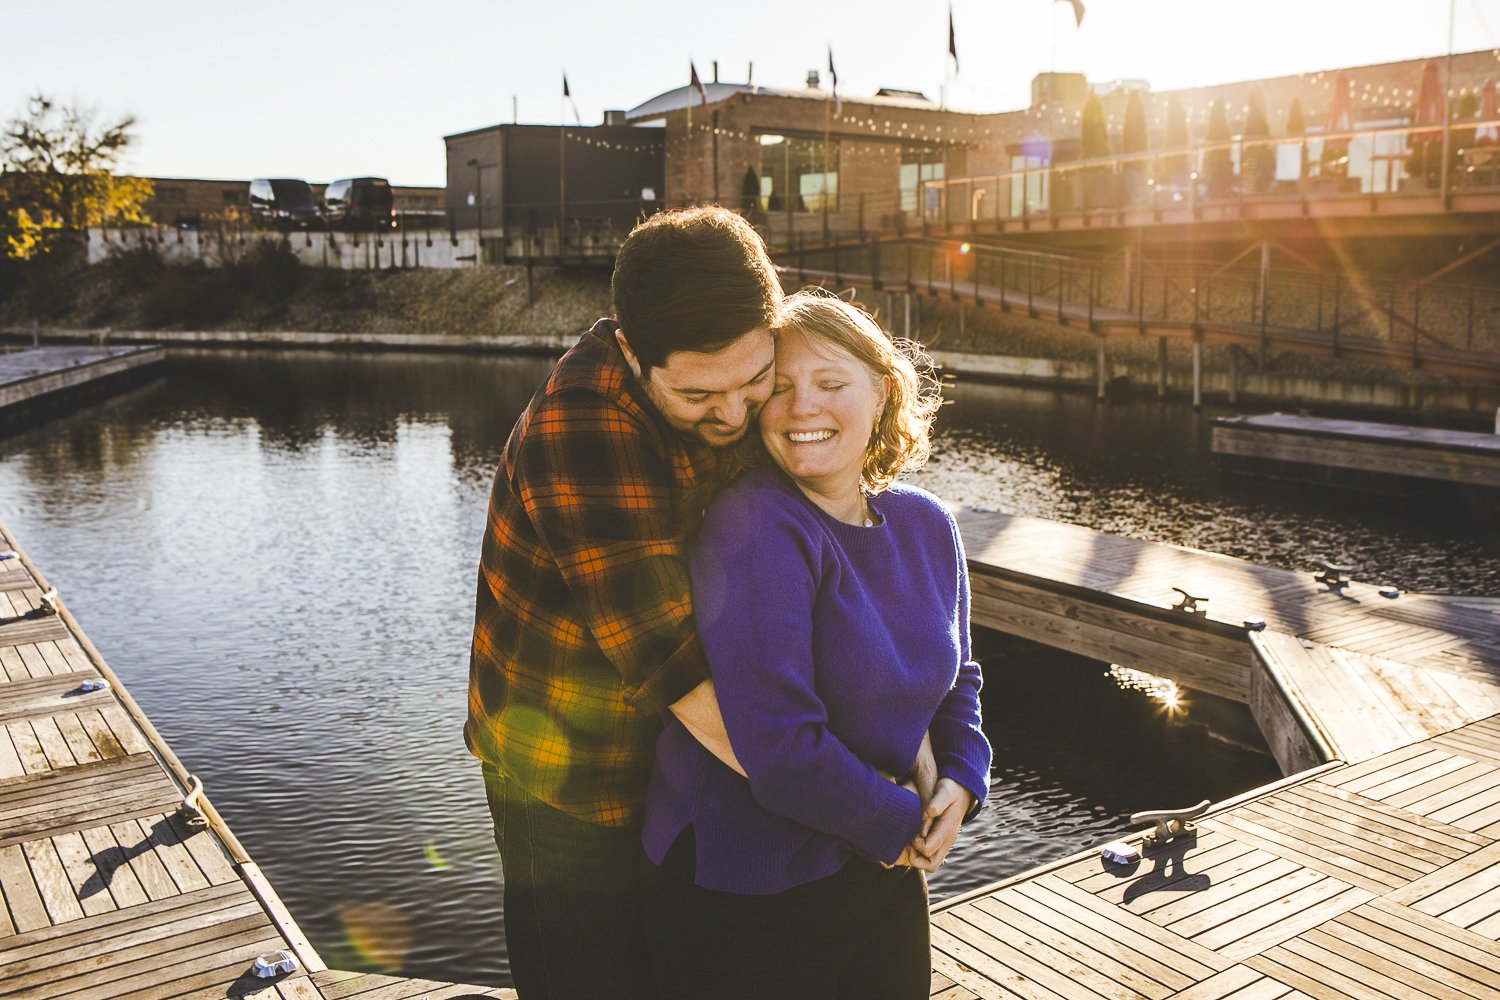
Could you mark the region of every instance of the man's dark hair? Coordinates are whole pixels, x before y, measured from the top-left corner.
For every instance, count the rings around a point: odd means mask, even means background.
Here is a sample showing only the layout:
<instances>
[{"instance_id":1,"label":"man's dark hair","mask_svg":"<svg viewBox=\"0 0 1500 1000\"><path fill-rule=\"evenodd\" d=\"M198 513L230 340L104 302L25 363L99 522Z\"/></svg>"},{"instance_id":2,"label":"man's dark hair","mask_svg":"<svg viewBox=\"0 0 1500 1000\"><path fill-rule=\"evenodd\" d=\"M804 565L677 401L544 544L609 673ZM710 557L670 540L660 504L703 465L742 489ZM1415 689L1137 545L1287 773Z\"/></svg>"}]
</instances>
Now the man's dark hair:
<instances>
[{"instance_id":1,"label":"man's dark hair","mask_svg":"<svg viewBox=\"0 0 1500 1000\"><path fill-rule=\"evenodd\" d=\"M626 239L617 256L612 283L615 316L645 375L650 368L660 366L673 351L715 352L755 328L773 326L782 297L782 289L761 237L741 216L717 206L659 213L636 227Z\"/></svg>"}]
</instances>

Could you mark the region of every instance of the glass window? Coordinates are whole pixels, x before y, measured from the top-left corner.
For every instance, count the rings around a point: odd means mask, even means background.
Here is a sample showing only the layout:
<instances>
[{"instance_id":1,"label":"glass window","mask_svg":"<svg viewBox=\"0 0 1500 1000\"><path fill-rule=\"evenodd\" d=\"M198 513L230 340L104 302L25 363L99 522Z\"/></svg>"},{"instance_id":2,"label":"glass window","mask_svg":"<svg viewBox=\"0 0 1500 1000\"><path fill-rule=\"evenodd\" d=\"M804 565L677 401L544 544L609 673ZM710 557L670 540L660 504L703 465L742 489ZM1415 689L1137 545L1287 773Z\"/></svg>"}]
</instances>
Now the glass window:
<instances>
[{"instance_id":1,"label":"glass window","mask_svg":"<svg viewBox=\"0 0 1500 1000\"><path fill-rule=\"evenodd\" d=\"M903 151L899 175L900 208L903 213L917 213L919 206L919 191L925 181L942 180L945 176L945 165L936 151L913 149Z\"/></svg>"},{"instance_id":2,"label":"glass window","mask_svg":"<svg viewBox=\"0 0 1500 1000\"><path fill-rule=\"evenodd\" d=\"M761 146L760 193L761 209L771 213L788 211L814 213L838 211L838 185L839 142L764 134L759 140Z\"/></svg>"}]
</instances>

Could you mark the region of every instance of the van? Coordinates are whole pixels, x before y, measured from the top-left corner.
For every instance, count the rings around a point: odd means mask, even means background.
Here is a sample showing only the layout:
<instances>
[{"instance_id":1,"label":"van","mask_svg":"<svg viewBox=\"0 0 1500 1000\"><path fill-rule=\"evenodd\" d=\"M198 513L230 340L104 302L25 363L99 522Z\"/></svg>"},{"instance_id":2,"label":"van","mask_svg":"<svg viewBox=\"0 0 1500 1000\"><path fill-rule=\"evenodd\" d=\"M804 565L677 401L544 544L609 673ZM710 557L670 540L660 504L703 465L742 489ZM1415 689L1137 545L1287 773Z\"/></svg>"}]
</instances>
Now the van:
<instances>
[{"instance_id":1,"label":"van","mask_svg":"<svg viewBox=\"0 0 1500 1000\"><path fill-rule=\"evenodd\" d=\"M325 214L330 227L364 231L395 228L394 197L390 184L385 178L371 177L358 177L337 180L330 183L324 191Z\"/></svg>"},{"instance_id":2,"label":"van","mask_svg":"<svg viewBox=\"0 0 1500 1000\"><path fill-rule=\"evenodd\" d=\"M311 187L305 180L288 178L262 179L252 180L249 189L249 205L251 217L257 226L287 230L320 228L321 222L321 211Z\"/></svg>"}]
</instances>

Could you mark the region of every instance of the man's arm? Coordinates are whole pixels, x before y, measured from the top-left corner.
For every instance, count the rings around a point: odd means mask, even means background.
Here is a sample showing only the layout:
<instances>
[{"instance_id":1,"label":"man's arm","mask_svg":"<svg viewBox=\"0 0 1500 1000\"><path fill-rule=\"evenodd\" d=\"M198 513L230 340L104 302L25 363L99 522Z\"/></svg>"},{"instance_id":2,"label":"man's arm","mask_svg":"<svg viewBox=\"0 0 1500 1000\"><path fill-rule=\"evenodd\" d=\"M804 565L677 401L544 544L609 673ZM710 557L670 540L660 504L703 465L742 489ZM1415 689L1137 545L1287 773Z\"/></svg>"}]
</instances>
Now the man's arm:
<instances>
[{"instance_id":1,"label":"man's arm","mask_svg":"<svg viewBox=\"0 0 1500 1000\"><path fill-rule=\"evenodd\" d=\"M642 416L589 391L569 391L550 397L534 415L514 459L511 481L540 539L560 571L590 634L568 637L578 642L594 641L619 673L625 697L643 715L660 712L709 676L691 613L691 588L685 560L685 542L673 503L673 474L659 439Z\"/></svg>"},{"instance_id":2,"label":"man's arm","mask_svg":"<svg viewBox=\"0 0 1500 1000\"><path fill-rule=\"evenodd\" d=\"M745 770L734 754L723 722L712 679L701 683L680 700L669 706L670 710L694 738L724 764L739 774L745 777Z\"/></svg>"}]
</instances>

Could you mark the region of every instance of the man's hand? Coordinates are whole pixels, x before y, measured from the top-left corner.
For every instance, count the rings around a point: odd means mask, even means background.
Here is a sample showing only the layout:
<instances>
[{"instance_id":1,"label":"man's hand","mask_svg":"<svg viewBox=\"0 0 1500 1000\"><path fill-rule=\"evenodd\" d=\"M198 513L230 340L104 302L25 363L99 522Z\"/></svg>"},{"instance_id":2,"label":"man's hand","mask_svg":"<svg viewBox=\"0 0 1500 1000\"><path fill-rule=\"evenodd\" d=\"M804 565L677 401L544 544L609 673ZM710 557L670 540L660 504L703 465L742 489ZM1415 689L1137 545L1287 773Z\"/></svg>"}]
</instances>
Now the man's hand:
<instances>
[{"instance_id":1,"label":"man's hand","mask_svg":"<svg viewBox=\"0 0 1500 1000\"><path fill-rule=\"evenodd\" d=\"M909 845L912 851L911 866L930 873L935 872L942 865L957 836L964 817L973 803L973 795L950 778L940 778L931 800L926 802L924 810L925 831Z\"/></svg>"},{"instance_id":2,"label":"man's hand","mask_svg":"<svg viewBox=\"0 0 1500 1000\"><path fill-rule=\"evenodd\" d=\"M740 775L745 776L744 769L735 756L725 728L712 680L705 680L690 691L682 698L668 707L694 738L722 762Z\"/></svg>"}]
</instances>

